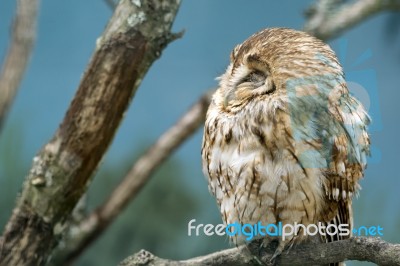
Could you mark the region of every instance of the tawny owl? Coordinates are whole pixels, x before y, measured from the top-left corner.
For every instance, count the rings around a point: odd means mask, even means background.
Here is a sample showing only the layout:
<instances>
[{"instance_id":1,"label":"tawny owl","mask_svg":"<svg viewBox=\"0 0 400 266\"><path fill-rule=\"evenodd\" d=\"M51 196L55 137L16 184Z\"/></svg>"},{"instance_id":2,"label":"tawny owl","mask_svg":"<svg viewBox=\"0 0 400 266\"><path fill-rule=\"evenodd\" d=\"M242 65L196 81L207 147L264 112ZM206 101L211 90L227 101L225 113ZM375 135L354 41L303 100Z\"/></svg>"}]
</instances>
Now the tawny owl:
<instances>
[{"instance_id":1,"label":"tawny owl","mask_svg":"<svg viewBox=\"0 0 400 266\"><path fill-rule=\"evenodd\" d=\"M366 157L369 153L369 138L366 129L370 119L363 107L348 91L342 69L333 51L321 41L303 32L282 28L271 28L256 33L232 51L229 65L226 71L219 79L219 87L214 95L206 117L202 149L203 171L208 178L210 191L216 198L224 223L257 224L302 224L306 226L320 222L326 225L348 224L351 233L352 219L351 201L359 188L359 183L366 165ZM301 230L285 240L280 240L276 256L289 244L309 239ZM323 241L329 242L349 237L338 234L317 236ZM238 244L245 237L236 235L232 240Z\"/></svg>"}]
</instances>

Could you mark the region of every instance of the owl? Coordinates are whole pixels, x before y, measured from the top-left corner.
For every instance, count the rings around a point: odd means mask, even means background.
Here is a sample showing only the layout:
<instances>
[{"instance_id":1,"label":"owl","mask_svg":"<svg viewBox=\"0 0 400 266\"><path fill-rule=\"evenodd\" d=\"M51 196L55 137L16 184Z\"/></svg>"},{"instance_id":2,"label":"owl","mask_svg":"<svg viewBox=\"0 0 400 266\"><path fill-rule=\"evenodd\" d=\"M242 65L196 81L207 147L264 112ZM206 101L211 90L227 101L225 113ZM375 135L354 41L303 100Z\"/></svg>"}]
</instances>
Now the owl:
<instances>
[{"instance_id":1,"label":"owl","mask_svg":"<svg viewBox=\"0 0 400 266\"><path fill-rule=\"evenodd\" d=\"M336 241L350 237L352 229L352 199L360 188L359 182L363 175L369 150L370 141L366 129L370 119L362 104L350 94L345 82L342 68L334 53L328 45L307 33L285 28L269 28L254 34L232 51L226 72L219 79L219 86L213 97L207 113L202 146L202 158L203 172L207 176L210 192L215 196L223 221L227 225L236 223L240 224L287 225L303 224L286 239L270 235L256 236L270 242L275 239L279 242L274 258L293 244L317 238L318 243ZM313 237L306 234L305 227L320 224L331 229L329 233L319 233ZM244 235L237 234L231 237L236 245L246 240ZM347 225L348 232L333 230L341 224Z\"/></svg>"}]
</instances>

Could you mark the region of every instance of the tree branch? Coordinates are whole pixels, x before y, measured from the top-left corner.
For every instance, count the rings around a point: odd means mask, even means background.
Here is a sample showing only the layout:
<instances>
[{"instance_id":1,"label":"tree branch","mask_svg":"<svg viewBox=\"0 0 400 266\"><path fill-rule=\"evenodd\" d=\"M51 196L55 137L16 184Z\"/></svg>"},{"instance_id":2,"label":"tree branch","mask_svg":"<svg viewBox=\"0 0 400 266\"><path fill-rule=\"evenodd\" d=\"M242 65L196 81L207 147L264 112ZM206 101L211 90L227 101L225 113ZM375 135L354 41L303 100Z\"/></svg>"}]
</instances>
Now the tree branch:
<instances>
[{"instance_id":1,"label":"tree branch","mask_svg":"<svg viewBox=\"0 0 400 266\"><path fill-rule=\"evenodd\" d=\"M159 56L168 43L177 36L169 33L181 0L158 1L154 0L142 0L139 5L134 1L122 0L118 5L102 36L97 42L97 48L84 75L77 92L58 130L50 142L46 144L33 160L33 164L26 178L21 195L6 227L0 245L0 265L44 265L62 234L66 221L75 205L87 189L91 177L110 143L135 92L149 67Z\"/></svg>"},{"instance_id":2,"label":"tree branch","mask_svg":"<svg viewBox=\"0 0 400 266\"><path fill-rule=\"evenodd\" d=\"M0 132L8 112L18 89L24 73L29 61L35 39L37 14L39 2L38 0L17 0L17 9L14 21L10 46L0 73Z\"/></svg>"},{"instance_id":3,"label":"tree branch","mask_svg":"<svg viewBox=\"0 0 400 266\"><path fill-rule=\"evenodd\" d=\"M74 235L66 240L66 249L61 250L56 256L54 264L57 265L73 262L90 244L100 236L124 209L130 201L134 199L150 178L152 174L162 163L166 159L203 124L213 91L210 91L201 97L179 120L179 121L164 133L135 163L119 185L115 188L106 201L76 227L74 227Z\"/></svg>"},{"instance_id":4,"label":"tree branch","mask_svg":"<svg viewBox=\"0 0 400 266\"><path fill-rule=\"evenodd\" d=\"M335 37L345 31L359 23L376 14L383 11L390 11L388 10L400 11L400 0L357 0L344 4L339 4L340 0L320 0L307 12L308 20L305 25L304 30L317 37L323 40L326 40Z\"/></svg>"},{"instance_id":5,"label":"tree branch","mask_svg":"<svg viewBox=\"0 0 400 266\"><path fill-rule=\"evenodd\" d=\"M388 243L378 238L364 237L353 237L349 239L321 244L301 244L293 246L289 251L284 251L276 260L276 265L318 265L348 260L368 261L381 265L400 265L400 244L394 244ZM242 246L217 252L211 254L182 261L175 261L159 258L144 250L142 250L120 263L120 266L151 265L187 266L204 265L212 266L223 265L260 265L260 263L271 266L270 259L274 253L276 246L276 242L272 242L264 249L260 255L255 256L254 254L259 254L259 242L256 241L247 246Z\"/></svg>"}]
</instances>

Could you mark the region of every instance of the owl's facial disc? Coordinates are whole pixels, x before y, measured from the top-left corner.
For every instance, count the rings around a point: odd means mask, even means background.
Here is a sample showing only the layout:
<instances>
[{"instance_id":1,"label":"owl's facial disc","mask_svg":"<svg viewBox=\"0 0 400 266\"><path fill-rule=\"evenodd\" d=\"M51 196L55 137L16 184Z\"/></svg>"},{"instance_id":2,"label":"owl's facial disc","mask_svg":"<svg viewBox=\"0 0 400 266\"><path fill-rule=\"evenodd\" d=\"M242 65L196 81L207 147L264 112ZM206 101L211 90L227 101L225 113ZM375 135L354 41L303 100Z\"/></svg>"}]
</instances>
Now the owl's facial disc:
<instances>
[{"instance_id":1,"label":"owl's facial disc","mask_svg":"<svg viewBox=\"0 0 400 266\"><path fill-rule=\"evenodd\" d=\"M257 57L253 56L249 56L246 61L246 64L242 64L238 65L235 69L232 69L229 75L225 74L225 77L229 79L228 86L225 92L224 99L224 107L233 106L237 105L237 102L243 102L243 100L249 99L258 96L272 93L275 91L275 87L267 65L260 62Z\"/></svg>"}]
</instances>

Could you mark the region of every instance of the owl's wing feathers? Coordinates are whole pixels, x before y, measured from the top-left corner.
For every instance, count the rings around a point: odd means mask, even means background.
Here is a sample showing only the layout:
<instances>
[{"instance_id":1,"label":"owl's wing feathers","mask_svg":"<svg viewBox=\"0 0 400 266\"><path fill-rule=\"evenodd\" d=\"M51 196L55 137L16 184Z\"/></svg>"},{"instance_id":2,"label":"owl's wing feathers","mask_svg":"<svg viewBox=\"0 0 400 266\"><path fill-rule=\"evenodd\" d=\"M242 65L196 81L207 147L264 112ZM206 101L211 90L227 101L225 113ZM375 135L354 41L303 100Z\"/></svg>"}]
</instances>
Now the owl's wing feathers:
<instances>
[{"instance_id":1,"label":"owl's wing feathers","mask_svg":"<svg viewBox=\"0 0 400 266\"><path fill-rule=\"evenodd\" d=\"M325 121L321 121L321 128L324 128L320 135L324 144L325 154L327 162L327 170L325 176L324 188L326 197L326 202L324 210L321 214L320 219L325 222L327 227L331 223L337 226L341 224L348 224L351 232L353 226L352 211L351 203L353 195L357 194L360 187L358 181L363 177L363 173L366 166L366 158L369 154L369 149L370 141L366 129L367 125L370 123L370 119L366 112L360 103L348 93L347 87L335 92L341 95L332 99L336 102L330 102L328 109L330 120L327 125ZM338 240L349 237L338 235L327 235L325 241L329 242Z\"/></svg>"},{"instance_id":2,"label":"owl's wing feathers","mask_svg":"<svg viewBox=\"0 0 400 266\"><path fill-rule=\"evenodd\" d=\"M334 132L329 132L325 141L327 146L325 147L328 152L327 157L327 163L328 169L326 176L325 192L329 199L340 200L344 200L351 199L354 194L358 192L359 186L358 182L363 176L363 172L366 166L366 158L369 154L369 147L370 141L367 133L366 128L370 121L370 119L361 104L346 91L333 106L329 111L332 117L331 123L334 123L333 127L328 127Z\"/></svg>"},{"instance_id":3,"label":"owl's wing feathers","mask_svg":"<svg viewBox=\"0 0 400 266\"><path fill-rule=\"evenodd\" d=\"M321 85L321 80L317 80L319 88L329 90L321 95L329 95L325 99L319 94L309 94L305 97L295 97L289 100L289 112L291 123L291 130L296 142L319 143L319 145L312 145L316 149L304 151L298 156L301 163L306 167L325 169L325 177L322 183L326 197L324 209L319 220L328 224L333 223L338 224L343 223L352 226L351 203L352 196L356 194L360 187L358 182L363 176L363 172L366 166L366 158L369 154L369 147L370 141L366 129L370 119L363 107L355 98L350 95L344 82L332 90L332 86ZM303 110L298 113L294 110ZM291 108L295 112L290 112Z\"/></svg>"},{"instance_id":4,"label":"owl's wing feathers","mask_svg":"<svg viewBox=\"0 0 400 266\"><path fill-rule=\"evenodd\" d=\"M295 94L289 92L289 104L288 113L290 117L290 129L296 143L318 143L318 145L309 145L313 150L300 151L299 157L301 162L305 167L326 169L326 179L324 183L324 188L328 198L336 200L351 198L359 187L358 182L362 177L366 164L366 158L369 154L369 145L370 143L366 128L371 120L360 102L350 95L344 82L336 81L337 86L332 86L332 82L318 78L318 79L307 81L319 87L320 93L310 93L305 97L299 97Z\"/></svg>"},{"instance_id":5,"label":"owl's wing feathers","mask_svg":"<svg viewBox=\"0 0 400 266\"><path fill-rule=\"evenodd\" d=\"M360 187L358 181L363 177L363 173L366 166L366 157L369 153L370 140L366 130L367 125L370 123L370 119L362 106L357 100L347 93L344 93L335 106L330 111L334 118L333 122L338 130L328 138L328 150L331 146L331 153L328 157L329 161L324 187L327 198L323 215L322 220L326 222L326 226L334 223L337 227L341 224L348 224L351 233L353 227L352 202L352 196L358 193ZM343 239L349 236L332 235L327 235L326 241L329 242Z\"/></svg>"}]
</instances>

